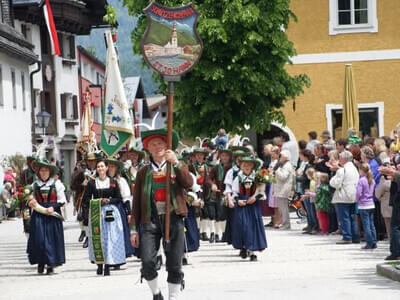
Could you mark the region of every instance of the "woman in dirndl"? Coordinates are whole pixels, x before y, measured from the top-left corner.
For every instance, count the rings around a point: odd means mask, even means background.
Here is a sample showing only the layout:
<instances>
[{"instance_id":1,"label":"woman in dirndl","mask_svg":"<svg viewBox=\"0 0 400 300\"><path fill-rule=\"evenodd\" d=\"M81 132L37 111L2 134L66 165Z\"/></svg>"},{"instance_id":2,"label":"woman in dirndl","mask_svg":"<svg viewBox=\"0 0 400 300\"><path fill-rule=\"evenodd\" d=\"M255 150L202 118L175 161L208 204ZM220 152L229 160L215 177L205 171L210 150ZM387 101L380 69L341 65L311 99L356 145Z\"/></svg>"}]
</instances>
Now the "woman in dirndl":
<instances>
[{"instance_id":1,"label":"woman in dirndl","mask_svg":"<svg viewBox=\"0 0 400 300\"><path fill-rule=\"evenodd\" d=\"M89 260L97 264L97 274L102 276L104 268L104 276L110 275L110 267L116 267L126 263L126 256L124 235L123 224L118 206L121 203L122 199L118 183L115 179L109 178L107 175L108 166L104 160L99 160L96 165L96 169L97 177L89 181L83 199L84 211L86 212L84 217L88 220L89 228ZM100 220L99 224L95 224L96 218L95 202L101 201L101 207ZM98 234L101 238L99 242Z\"/></svg>"},{"instance_id":2,"label":"woman in dirndl","mask_svg":"<svg viewBox=\"0 0 400 300\"><path fill-rule=\"evenodd\" d=\"M261 251L267 248L267 244L264 226L260 208L260 201L265 201L265 184L258 184L255 179L256 176L255 171L261 163L256 159L249 157L244 157L239 160L241 170L233 182L232 187L233 194L236 201L232 237L233 238L232 243L234 248L241 250L240 256L244 259L250 256L250 261L256 261L257 257L254 251Z\"/></svg>"},{"instance_id":3,"label":"woman in dirndl","mask_svg":"<svg viewBox=\"0 0 400 300\"><path fill-rule=\"evenodd\" d=\"M61 208L66 202L65 193L65 188L60 180L55 180L53 177L57 171L57 167L50 164L45 158L37 158L32 163L32 167L38 178L32 185L33 196L27 199L29 208L33 209L30 221L30 232L27 247L27 251L30 264L38 264L37 271L41 275L44 271L45 266L47 266L46 274L50 275L54 273L54 268L65 263L65 246L63 228L61 213ZM42 208L39 211L38 207Z\"/></svg>"},{"instance_id":4,"label":"woman in dirndl","mask_svg":"<svg viewBox=\"0 0 400 300\"><path fill-rule=\"evenodd\" d=\"M198 196L201 191L201 187L197 183L195 175L192 173L190 173L193 179L193 184L188 193L187 197L187 201L188 215L184 220L185 230L185 244L184 255L182 263L184 265L188 265L188 253L197 251L200 246L200 236L196 218L196 213L195 208L201 206L201 200Z\"/></svg>"},{"instance_id":5,"label":"woman in dirndl","mask_svg":"<svg viewBox=\"0 0 400 300\"><path fill-rule=\"evenodd\" d=\"M109 177L115 179L118 183L121 195L122 201L116 205L120 213L123 226L124 234L126 257L129 257L136 254L136 249L131 245L130 238L130 229L128 223L128 217L131 213L131 209L132 197L130 188L128 183L126 179L120 175L124 168L124 164L120 161L109 157L106 161L108 165L108 173Z\"/></svg>"}]
</instances>

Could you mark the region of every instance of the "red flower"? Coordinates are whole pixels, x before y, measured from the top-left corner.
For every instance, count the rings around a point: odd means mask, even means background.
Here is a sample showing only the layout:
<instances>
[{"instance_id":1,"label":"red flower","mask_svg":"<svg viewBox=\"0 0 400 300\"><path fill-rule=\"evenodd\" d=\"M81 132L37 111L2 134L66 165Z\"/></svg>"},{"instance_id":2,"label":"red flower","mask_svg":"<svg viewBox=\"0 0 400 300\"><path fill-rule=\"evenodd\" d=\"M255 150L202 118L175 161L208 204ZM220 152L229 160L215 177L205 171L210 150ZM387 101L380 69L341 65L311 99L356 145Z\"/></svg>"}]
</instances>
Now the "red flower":
<instances>
[{"instance_id":1,"label":"red flower","mask_svg":"<svg viewBox=\"0 0 400 300\"><path fill-rule=\"evenodd\" d=\"M18 189L19 192L22 192L24 188L23 186L19 186Z\"/></svg>"},{"instance_id":2,"label":"red flower","mask_svg":"<svg viewBox=\"0 0 400 300\"><path fill-rule=\"evenodd\" d=\"M157 189L155 192L154 197L155 199L154 200L158 202L164 202L166 198L166 189Z\"/></svg>"},{"instance_id":3,"label":"red flower","mask_svg":"<svg viewBox=\"0 0 400 300\"><path fill-rule=\"evenodd\" d=\"M199 176L197 179L197 184L202 185L204 182L204 177Z\"/></svg>"},{"instance_id":4,"label":"red flower","mask_svg":"<svg viewBox=\"0 0 400 300\"><path fill-rule=\"evenodd\" d=\"M22 192L20 190L17 194L18 197L21 197L22 196Z\"/></svg>"}]
</instances>

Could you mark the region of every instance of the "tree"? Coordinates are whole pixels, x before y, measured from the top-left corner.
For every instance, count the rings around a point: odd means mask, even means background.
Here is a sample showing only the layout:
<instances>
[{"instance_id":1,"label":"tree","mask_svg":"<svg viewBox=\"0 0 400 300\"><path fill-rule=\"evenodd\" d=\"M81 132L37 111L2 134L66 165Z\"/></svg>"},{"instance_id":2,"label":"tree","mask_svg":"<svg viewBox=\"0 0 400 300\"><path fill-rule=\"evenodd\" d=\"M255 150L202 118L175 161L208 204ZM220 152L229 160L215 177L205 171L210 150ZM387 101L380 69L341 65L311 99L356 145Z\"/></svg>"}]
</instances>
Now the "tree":
<instances>
[{"instance_id":1,"label":"tree","mask_svg":"<svg viewBox=\"0 0 400 300\"><path fill-rule=\"evenodd\" d=\"M197 29L203 41L204 50L199 64L175 86L175 128L189 136L214 134L221 126L228 131L238 132L242 130L245 123L258 132L266 131L272 121L285 122L284 115L280 110L287 99L293 99L304 91L304 87L309 86L309 78L304 74L290 76L285 68L295 54L293 43L289 41L285 32L288 27L290 18L297 19L289 7L290 0L193 0L192 2L201 15L199 19ZM140 41L146 26L146 20L142 10L148 5L148 1L124 0L130 14L139 18L136 29L132 32L132 40L136 54L140 52ZM183 0L158 0L160 4L171 7L181 6L190 2Z\"/></svg>"}]
</instances>

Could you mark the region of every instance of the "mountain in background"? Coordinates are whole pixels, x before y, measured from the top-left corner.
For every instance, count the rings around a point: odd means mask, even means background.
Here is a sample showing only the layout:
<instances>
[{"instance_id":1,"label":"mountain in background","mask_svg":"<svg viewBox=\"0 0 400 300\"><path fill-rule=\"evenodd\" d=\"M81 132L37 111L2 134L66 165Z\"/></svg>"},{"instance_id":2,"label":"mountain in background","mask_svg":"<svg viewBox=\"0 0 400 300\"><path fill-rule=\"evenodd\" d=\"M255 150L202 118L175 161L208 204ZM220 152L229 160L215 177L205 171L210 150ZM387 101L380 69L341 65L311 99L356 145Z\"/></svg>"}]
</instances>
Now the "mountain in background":
<instances>
[{"instance_id":1,"label":"mountain in background","mask_svg":"<svg viewBox=\"0 0 400 300\"><path fill-rule=\"evenodd\" d=\"M168 23L164 23L153 21L151 27L149 34L145 40L145 44L151 43L162 46L168 43L171 39L172 27L170 27ZM178 44L181 48L187 45L194 45L198 44L194 36L189 32L181 32L177 31L178 39Z\"/></svg>"},{"instance_id":2,"label":"mountain in background","mask_svg":"<svg viewBox=\"0 0 400 300\"><path fill-rule=\"evenodd\" d=\"M147 96L154 95L158 87L158 85L154 83L151 70L142 66L142 59L141 55L135 54L133 53L131 40L130 36L132 31L136 26L138 19L128 15L128 11L127 8L123 7L121 2L117 0L108 0L108 3L117 9L118 17L118 40L117 44L121 73L122 77L140 76ZM106 51L104 37L105 29L92 29L90 36L79 36L77 40L77 44L82 46L90 51L94 49L96 57L105 63L106 58Z\"/></svg>"}]
</instances>

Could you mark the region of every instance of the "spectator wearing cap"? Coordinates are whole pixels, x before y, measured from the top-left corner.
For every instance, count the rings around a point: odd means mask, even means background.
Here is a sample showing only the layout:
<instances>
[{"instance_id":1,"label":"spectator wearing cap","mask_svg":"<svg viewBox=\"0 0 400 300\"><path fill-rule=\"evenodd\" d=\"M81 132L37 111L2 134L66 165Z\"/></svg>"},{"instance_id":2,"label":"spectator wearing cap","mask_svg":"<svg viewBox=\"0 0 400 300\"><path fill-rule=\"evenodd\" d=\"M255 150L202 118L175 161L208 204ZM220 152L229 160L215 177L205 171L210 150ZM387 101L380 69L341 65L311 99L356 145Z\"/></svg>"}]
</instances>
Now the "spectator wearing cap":
<instances>
[{"instance_id":1,"label":"spectator wearing cap","mask_svg":"<svg viewBox=\"0 0 400 300\"><path fill-rule=\"evenodd\" d=\"M323 130L321 134L322 143L327 151L335 150L336 149L336 145L335 141L331 138L331 135L329 131L327 130Z\"/></svg>"},{"instance_id":2,"label":"spectator wearing cap","mask_svg":"<svg viewBox=\"0 0 400 300\"><path fill-rule=\"evenodd\" d=\"M317 132L313 131L310 131L309 133L308 131L309 141L307 144L306 149L311 151L313 155L314 153L315 155L314 150L315 145L320 144L320 143L317 139Z\"/></svg>"}]
</instances>

